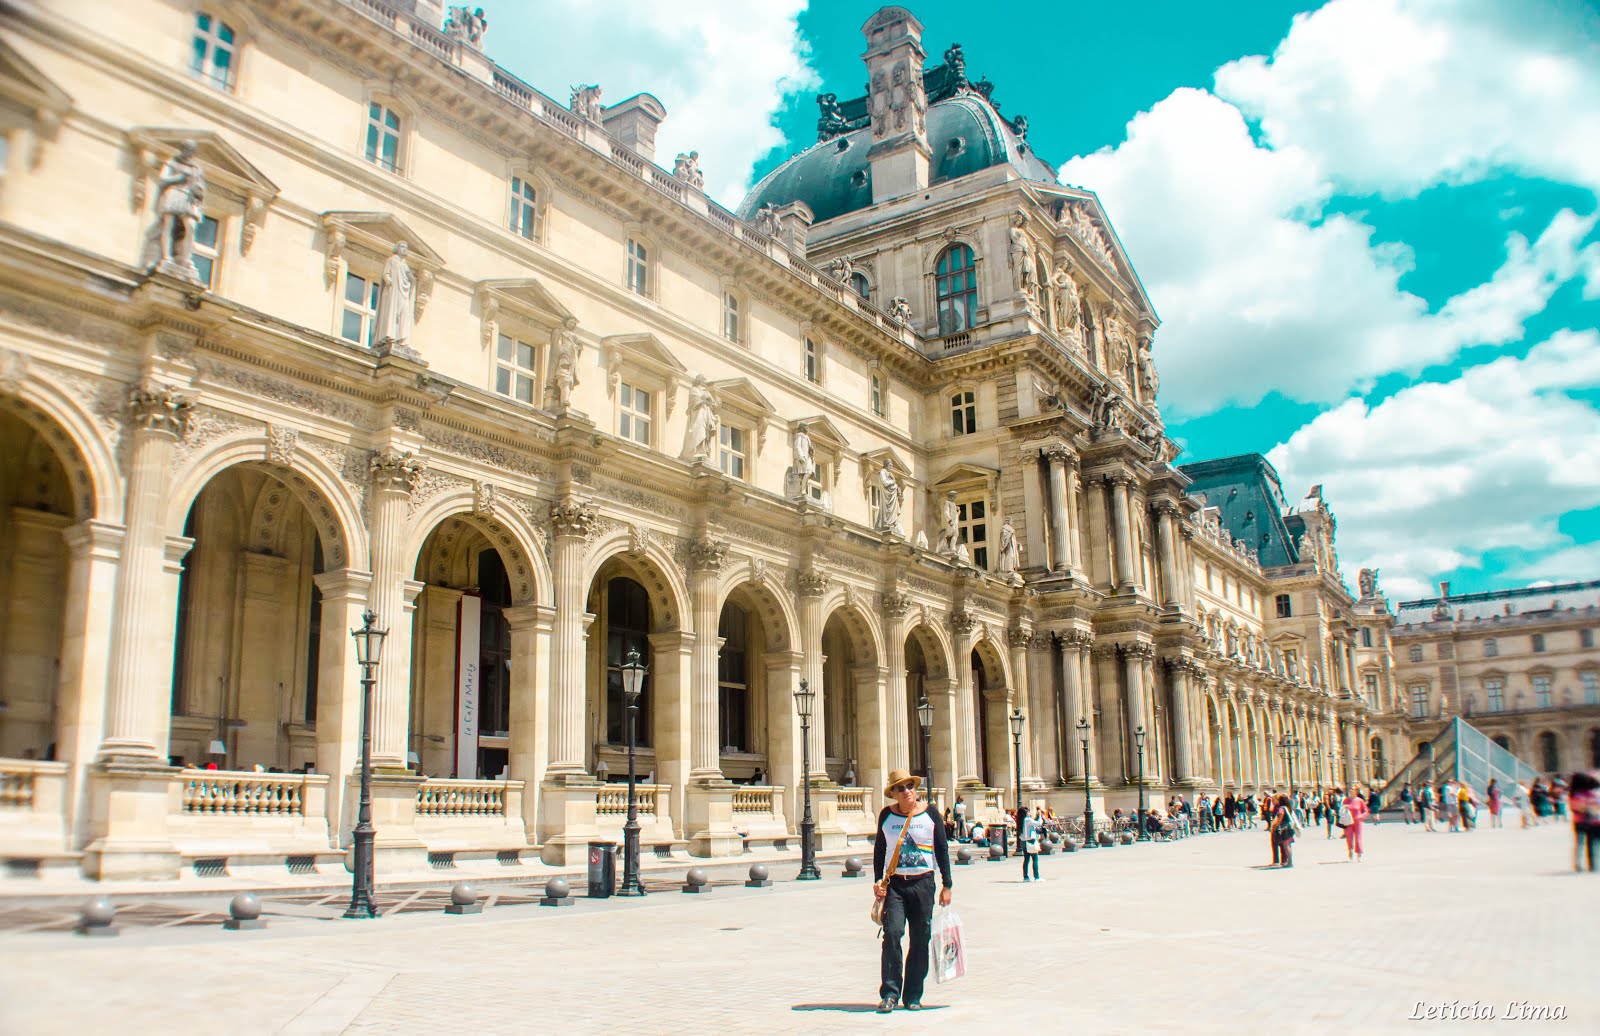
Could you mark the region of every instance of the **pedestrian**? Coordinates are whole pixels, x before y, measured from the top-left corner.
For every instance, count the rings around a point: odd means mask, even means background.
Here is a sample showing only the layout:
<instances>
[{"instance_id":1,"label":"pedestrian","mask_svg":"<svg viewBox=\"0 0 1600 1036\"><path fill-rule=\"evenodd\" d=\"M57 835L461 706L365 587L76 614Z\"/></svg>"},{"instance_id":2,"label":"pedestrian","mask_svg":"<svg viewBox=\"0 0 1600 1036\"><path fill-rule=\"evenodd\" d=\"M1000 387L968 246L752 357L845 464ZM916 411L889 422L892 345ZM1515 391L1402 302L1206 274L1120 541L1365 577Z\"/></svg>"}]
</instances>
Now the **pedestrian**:
<instances>
[{"instance_id":1,"label":"pedestrian","mask_svg":"<svg viewBox=\"0 0 1600 1036\"><path fill-rule=\"evenodd\" d=\"M1224 821L1224 807L1222 798L1219 796L1213 798L1211 806L1212 810L1213 829L1219 831L1223 829Z\"/></svg>"},{"instance_id":2,"label":"pedestrian","mask_svg":"<svg viewBox=\"0 0 1600 1036\"><path fill-rule=\"evenodd\" d=\"M1463 830L1469 832L1474 829L1477 812L1476 801L1476 794L1466 782L1462 782L1458 790L1457 796L1462 822Z\"/></svg>"},{"instance_id":3,"label":"pedestrian","mask_svg":"<svg viewBox=\"0 0 1600 1036\"><path fill-rule=\"evenodd\" d=\"M1288 795L1280 795L1271 825L1274 842L1275 865L1285 868L1292 868L1292 847L1295 830L1295 820Z\"/></svg>"},{"instance_id":4,"label":"pedestrian","mask_svg":"<svg viewBox=\"0 0 1600 1036\"><path fill-rule=\"evenodd\" d=\"M1568 799L1574 834L1574 849L1573 868L1575 872L1581 871L1580 862L1583 856L1587 855L1587 868L1590 873L1594 873L1597 845L1600 841L1600 774L1580 771L1572 773Z\"/></svg>"},{"instance_id":5,"label":"pedestrian","mask_svg":"<svg viewBox=\"0 0 1600 1036\"><path fill-rule=\"evenodd\" d=\"M966 821L967 809L963 796L958 796L954 805L956 829L956 836L958 840L965 840L967 836L967 825Z\"/></svg>"},{"instance_id":6,"label":"pedestrian","mask_svg":"<svg viewBox=\"0 0 1600 1036\"><path fill-rule=\"evenodd\" d=\"M1486 790L1489 811L1491 816L1491 828L1502 828L1502 794L1496 778L1491 778Z\"/></svg>"},{"instance_id":7,"label":"pedestrian","mask_svg":"<svg viewBox=\"0 0 1600 1036\"><path fill-rule=\"evenodd\" d=\"M1434 789L1431 783L1424 783L1420 793L1420 806L1422 817L1426 830L1431 832L1437 830L1435 808L1436 801Z\"/></svg>"},{"instance_id":8,"label":"pedestrian","mask_svg":"<svg viewBox=\"0 0 1600 1036\"><path fill-rule=\"evenodd\" d=\"M1329 792L1325 810L1326 836L1325 840L1332 840L1334 828L1339 819L1340 805L1343 796L1342 789L1334 788Z\"/></svg>"},{"instance_id":9,"label":"pedestrian","mask_svg":"<svg viewBox=\"0 0 1600 1036\"><path fill-rule=\"evenodd\" d=\"M1030 815L1027 807L1023 806L1018 808L1018 843L1022 862L1023 880L1028 882L1030 863L1032 868L1032 880L1043 881L1039 874L1038 859L1040 848L1040 821L1036 815Z\"/></svg>"},{"instance_id":10,"label":"pedestrian","mask_svg":"<svg viewBox=\"0 0 1600 1036\"><path fill-rule=\"evenodd\" d=\"M1227 795L1224 801L1223 812L1227 829L1232 830L1235 825L1235 816L1237 808L1237 801L1235 795L1230 791Z\"/></svg>"},{"instance_id":11,"label":"pedestrian","mask_svg":"<svg viewBox=\"0 0 1600 1036\"><path fill-rule=\"evenodd\" d=\"M1440 791L1440 803L1447 821L1449 831L1456 832L1461 831L1460 788L1453 779L1447 777Z\"/></svg>"},{"instance_id":12,"label":"pedestrian","mask_svg":"<svg viewBox=\"0 0 1600 1036\"><path fill-rule=\"evenodd\" d=\"M949 906L953 894L948 847L943 826L932 809L917 796L922 779L900 768L890 771L885 794L893 801L879 813L874 850L874 896L882 902L882 937L880 999L878 1013L891 1013L901 1001L908 1010L919 1010L928 970L935 888L934 872L936 867L942 884L937 896L939 906ZM903 957L901 945L908 923L911 929L909 954Z\"/></svg>"},{"instance_id":13,"label":"pedestrian","mask_svg":"<svg viewBox=\"0 0 1600 1036\"><path fill-rule=\"evenodd\" d=\"M1549 798L1542 778L1535 778L1529 793L1529 801L1533 815L1532 825L1540 824L1543 818L1549 815Z\"/></svg>"},{"instance_id":14,"label":"pedestrian","mask_svg":"<svg viewBox=\"0 0 1600 1036\"><path fill-rule=\"evenodd\" d=\"M1400 800L1403 822L1407 825L1413 824L1413 815L1414 799L1408 783L1401 789Z\"/></svg>"},{"instance_id":15,"label":"pedestrian","mask_svg":"<svg viewBox=\"0 0 1600 1036\"><path fill-rule=\"evenodd\" d=\"M1347 858L1360 862L1364 851L1363 840L1364 820L1368 813L1368 806L1358 788L1353 786L1348 795L1342 800L1339 816L1339 822L1344 831L1344 835L1347 845Z\"/></svg>"}]
</instances>

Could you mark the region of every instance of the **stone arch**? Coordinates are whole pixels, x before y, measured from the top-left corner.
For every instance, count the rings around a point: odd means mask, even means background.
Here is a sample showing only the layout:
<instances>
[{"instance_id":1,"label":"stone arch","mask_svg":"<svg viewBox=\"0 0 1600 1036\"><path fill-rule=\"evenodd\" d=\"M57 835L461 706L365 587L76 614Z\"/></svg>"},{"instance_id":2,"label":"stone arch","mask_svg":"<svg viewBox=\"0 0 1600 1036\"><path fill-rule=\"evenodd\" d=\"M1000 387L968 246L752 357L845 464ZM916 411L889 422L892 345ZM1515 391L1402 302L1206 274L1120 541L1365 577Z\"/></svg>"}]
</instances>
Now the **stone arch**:
<instances>
[{"instance_id":1,"label":"stone arch","mask_svg":"<svg viewBox=\"0 0 1600 1036\"><path fill-rule=\"evenodd\" d=\"M748 606L759 615L770 638L767 651L791 651L798 640L798 622L788 594L770 572L757 577L741 566L723 574L717 589L718 614L737 593L749 602Z\"/></svg>"},{"instance_id":2,"label":"stone arch","mask_svg":"<svg viewBox=\"0 0 1600 1036\"><path fill-rule=\"evenodd\" d=\"M884 655L881 631L876 622L859 600L853 600L844 591L838 591L824 600L821 610L823 629L836 616L850 636L858 655L855 660L857 664L879 664ZM866 654L861 654L863 647Z\"/></svg>"},{"instance_id":3,"label":"stone arch","mask_svg":"<svg viewBox=\"0 0 1600 1036\"><path fill-rule=\"evenodd\" d=\"M218 441L190 459L171 487L164 525L169 535L181 535L187 517L199 493L220 473L234 466L250 466L265 472L294 492L311 517L322 540L326 566L330 571L349 567L363 569L369 564L368 542L359 499L324 459L311 451L297 450L289 467L267 460L270 445L265 433L251 433Z\"/></svg>"},{"instance_id":4,"label":"stone arch","mask_svg":"<svg viewBox=\"0 0 1600 1036\"><path fill-rule=\"evenodd\" d=\"M488 514L477 511L475 492L470 486L436 495L409 517L405 547L406 571L413 571L428 540L444 523L453 519L476 530L502 555L516 604L549 603L553 597L553 579L537 535L521 514L510 508L501 507Z\"/></svg>"},{"instance_id":5,"label":"stone arch","mask_svg":"<svg viewBox=\"0 0 1600 1036\"><path fill-rule=\"evenodd\" d=\"M1562 739L1558 733L1548 729L1537 733L1535 740L1535 753L1537 758L1533 761L1536 769L1546 773L1558 772L1562 769L1563 749Z\"/></svg>"},{"instance_id":6,"label":"stone arch","mask_svg":"<svg viewBox=\"0 0 1600 1036\"><path fill-rule=\"evenodd\" d=\"M951 656L953 648L945 632L933 624L920 622L908 629L907 639L916 641L922 652L924 660L927 666L926 675L929 680L942 680L949 679L951 675Z\"/></svg>"},{"instance_id":7,"label":"stone arch","mask_svg":"<svg viewBox=\"0 0 1600 1036\"><path fill-rule=\"evenodd\" d=\"M640 583L649 592L653 631L687 630L690 626L687 587L681 572L673 558L659 543L655 535L624 526L597 537L591 544L585 564L582 582L587 592L606 565L613 562L631 578Z\"/></svg>"},{"instance_id":8,"label":"stone arch","mask_svg":"<svg viewBox=\"0 0 1600 1036\"><path fill-rule=\"evenodd\" d=\"M973 650L977 653L984 670L984 677L986 686L1014 688L1013 677L1009 661L1008 651L998 638L992 629L986 629L983 635L973 644Z\"/></svg>"},{"instance_id":9,"label":"stone arch","mask_svg":"<svg viewBox=\"0 0 1600 1036\"><path fill-rule=\"evenodd\" d=\"M16 394L0 393L0 411L11 412L27 424L48 443L65 471L74 490L75 517L79 520L90 518L116 523L121 523L123 503L122 479L114 446L99 423L83 407L82 403L60 387L35 376L25 376Z\"/></svg>"}]
</instances>

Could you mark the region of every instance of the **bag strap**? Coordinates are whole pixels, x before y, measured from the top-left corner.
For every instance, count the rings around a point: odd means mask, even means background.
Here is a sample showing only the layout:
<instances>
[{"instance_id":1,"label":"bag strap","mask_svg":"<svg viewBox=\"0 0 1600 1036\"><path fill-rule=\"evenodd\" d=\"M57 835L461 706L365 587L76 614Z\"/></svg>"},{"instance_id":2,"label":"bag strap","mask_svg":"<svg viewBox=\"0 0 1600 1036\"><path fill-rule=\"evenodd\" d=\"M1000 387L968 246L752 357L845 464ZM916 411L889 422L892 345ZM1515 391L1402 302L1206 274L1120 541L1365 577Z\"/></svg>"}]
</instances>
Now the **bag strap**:
<instances>
[{"instance_id":1,"label":"bag strap","mask_svg":"<svg viewBox=\"0 0 1600 1036\"><path fill-rule=\"evenodd\" d=\"M901 832L887 865L883 880L885 884L895 873L903 844L908 831L910 822L921 813L906 816Z\"/></svg>"}]
</instances>

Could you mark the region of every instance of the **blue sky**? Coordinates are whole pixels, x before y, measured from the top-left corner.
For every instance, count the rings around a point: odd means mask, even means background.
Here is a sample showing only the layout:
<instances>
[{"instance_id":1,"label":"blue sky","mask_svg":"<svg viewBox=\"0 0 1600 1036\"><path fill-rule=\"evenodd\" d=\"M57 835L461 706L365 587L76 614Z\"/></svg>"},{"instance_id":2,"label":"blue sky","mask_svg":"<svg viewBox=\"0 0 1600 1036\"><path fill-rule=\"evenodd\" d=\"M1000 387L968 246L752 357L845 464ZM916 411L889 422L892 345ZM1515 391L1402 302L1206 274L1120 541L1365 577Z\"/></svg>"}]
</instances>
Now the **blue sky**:
<instances>
[{"instance_id":1,"label":"blue sky","mask_svg":"<svg viewBox=\"0 0 1600 1036\"><path fill-rule=\"evenodd\" d=\"M930 64L953 42L962 43L970 76L988 75L1006 115L1027 114L1035 151L1101 198L1164 323L1155 341L1169 432L1187 447L1183 460L1262 451L1277 465L1291 499L1320 482L1338 517L1342 568L1375 566L1391 598L1418 597L1443 578L1458 592L1600 576L1600 52L1600 13L1582 0L1336 0L1323 4L1165 0L1054 7L1048 17L981 17L975 4L931 0L908 5L923 23ZM752 180L815 139L816 92L862 93L861 26L879 5L829 0L705 0L691 9L602 0L545 0L491 8L490 54L557 98L571 82L601 82L609 102L648 89L669 108L657 156L667 166L676 150L700 149L712 193L732 207ZM560 53L544 49L550 23L562 25Z\"/></svg>"}]
</instances>

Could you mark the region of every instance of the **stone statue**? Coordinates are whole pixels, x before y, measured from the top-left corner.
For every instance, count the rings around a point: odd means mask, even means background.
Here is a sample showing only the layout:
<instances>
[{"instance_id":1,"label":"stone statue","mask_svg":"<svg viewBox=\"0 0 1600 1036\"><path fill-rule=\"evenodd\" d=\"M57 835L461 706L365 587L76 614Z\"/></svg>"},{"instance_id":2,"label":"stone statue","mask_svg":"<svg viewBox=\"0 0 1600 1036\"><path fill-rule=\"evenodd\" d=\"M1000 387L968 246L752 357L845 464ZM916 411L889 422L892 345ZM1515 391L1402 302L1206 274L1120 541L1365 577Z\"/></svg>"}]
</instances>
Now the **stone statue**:
<instances>
[{"instance_id":1,"label":"stone statue","mask_svg":"<svg viewBox=\"0 0 1600 1036\"><path fill-rule=\"evenodd\" d=\"M936 549L937 554L954 557L957 552L957 547L961 546L959 528L960 511L956 499L956 493L952 490L947 493L941 509L941 523Z\"/></svg>"},{"instance_id":2,"label":"stone statue","mask_svg":"<svg viewBox=\"0 0 1600 1036\"><path fill-rule=\"evenodd\" d=\"M835 93L823 93L816 96L820 114L817 125L819 142L827 140L845 131L848 125Z\"/></svg>"},{"instance_id":3,"label":"stone statue","mask_svg":"<svg viewBox=\"0 0 1600 1036\"><path fill-rule=\"evenodd\" d=\"M1028 132L1029 125L1027 117L1019 114L1011 123L1011 127L1020 141L1026 141Z\"/></svg>"},{"instance_id":4,"label":"stone statue","mask_svg":"<svg viewBox=\"0 0 1600 1036\"><path fill-rule=\"evenodd\" d=\"M383 267L373 338L374 346L389 346L396 351L410 351L417 295L417 280L405 257L409 254L409 244L403 240L394 245L393 252Z\"/></svg>"},{"instance_id":5,"label":"stone statue","mask_svg":"<svg viewBox=\"0 0 1600 1036\"><path fill-rule=\"evenodd\" d=\"M1103 321L1104 335L1106 347L1106 368L1108 373L1119 382L1126 386L1129 382L1128 367L1131 360L1126 328L1121 319L1115 313L1108 313Z\"/></svg>"},{"instance_id":6,"label":"stone statue","mask_svg":"<svg viewBox=\"0 0 1600 1036\"><path fill-rule=\"evenodd\" d=\"M1080 292L1072 275L1068 264L1064 263L1057 268L1053 280L1056 295L1057 313L1057 326L1063 333L1076 340L1082 341L1078 332L1080 320Z\"/></svg>"},{"instance_id":7,"label":"stone statue","mask_svg":"<svg viewBox=\"0 0 1600 1036\"><path fill-rule=\"evenodd\" d=\"M791 442L792 462L786 474L786 497L792 501L804 501L808 499L810 483L816 472L808 426L803 422L796 426Z\"/></svg>"},{"instance_id":8,"label":"stone statue","mask_svg":"<svg viewBox=\"0 0 1600 1036\"><path fill-rule=\"evenodd\" d=\"M1104 431L1121 430L1123 425L1122 397L1106 385L1095 385L1091 407L1096 428Z\"/></svg>"},{"instance_id":9,"label":"stone statue","mask_svg":"<svg viewBox=\"0 0 1600 1036\"><path fill-rule=\"evenodd\" d=\"M603 109L601 101L602 91L600 85L574 85L571 90L570 110L579 117L587 121L597 123L601 121Z\"/></svg>"},{"instance_id":10,"label":"stone statue","mask_svg":"<svg viewBox=\"0 0 1600 1036\"><path fill-rule=\"evenodd\" d=\"M687 423L682 460L701 461L716 454L720 421L716 411L714 398L703 375L696 375L689 391L689 400L687 410Z\"/></svg>"},{"instance_id":11,"label":"stone statue","mask_svg":"<svg viewBox=\"0 0 1600 1036\"><path fill-rule=\"evenodd\" d=\"M680 153L676 156L673 171L673 176L693 188L699 190L704 190L704 176L700 168L698 151L694 150L686 154Z\"/></svg>"},{"instance_id":12,"label":"stone statue","mask_svg":"<svg viewBox=\"0 0 1600 1036\"><path fill-rule=\"evenodd\" d=\"M581 354L581 345L570 322L552 333L547 365L545 396L546 409L564 409L570 406L572 389L578 384L578 361Z\"/></svg>"},{"instance_id":13,"label":"stone statue","mask_svg":"<svg viewBox=\"0 0 1600 1036\"><path fill-rule=\"evenodd\" d=\"M965 90L968 85L965 70L965 61L961 44L955 42L942 54L949 69L949 85L957 92Z\"/></svg>"},{"instance_id":14,"label":"stone statue","mask_svg":"<svg viewBox=\"0 0 1600 1036\"><path fill-rule=\"evenodd\" d=\"M1358 574L1358 582L1361 600L1374 597L1377 593L1377 585L1378 569L1362 568Z\"/></svg>"},{"instance_id":15,"label":"stone statue","mask_svg":"<svg viewBox=\"0 0 1600 1036\"><path fill-rule=\"evenodd\" d=\"M752 221L755 228L758 232L771 236L776 236L778 232L778 224L777 207L769 202L758 210Z\"/></svg>"},{"instance_id":16,"label":"stone statue","mask_svg":"<svg viewBox=\"0 0 1600 1036\"><path fill-rule=\"evenodd\" d=\"M876 528L883 532L891 532L903 535L900 523L901 490L897 480L886 461L879 470L878 477L880 485L880 501Z\"/></svg>"},{"instance_id":17,"label":"stone statue","mask_svg":"<svg viewBox=\"0 0 1600 1036\"><path fill-rule=\"evenodd\" d=\"M197 143L186 139L162 168L157 181L156 221L147 237L145 260L146 268L159 268L162 272L198 282L200 278L192 257L195 230L202 215L206 189L206 175L196 160Z\"/></svg>"},{"instance_id":18,"label":"stone statue","mask_svg":"<svg viewBox=\"0 0 1600 1036\"><path fill-rule=\"evenodd\" d=\"M1140 384L1147 402L1154 408L1160 385L1159 377L1153 358L1153 338L1147 334L1138 338L1137 367Z\"/></svg>"},{"instance_id":19,"label":"stone statue","mask_svg":"<svg viewBox=\"0 0 1600 1036\"><path fill-rule=\"evenodd\" d=\"M925 551L929 549L929 545L925 531L918 530L914 540L914 545L916 549Z\"/></svg>"},{"instance_id":20,"label":"stone statue","mask_svg":"<svg viewBox=\"0 0 1600 1036\"><path fill-rule=\"evenodd\" d=\"M854 272L854 265L848 257L840 256L831 261L829 268L830 273L840 284L849 285Z\"/></svg>"},{"instance_id":21,"label":"stone statue","mask_svg":"<svg viewBox=\"0 0 1600 1036\"><path fill-rule=\"evenodd\" d=\"M898 296L892 300L890 317L895 323L903 327L910 327L912 319L912 310L906 297Z\"/></svg>"},{"instance_id":22,"label":"stone statue","mask_svg":"<svg viewBox=\"0 0 1600 1036\"><path fill-rule=\"evenodd\" d=\"M1014 289L1019 294L1031 294L1034 282L1034 274L1031 254L1032 250L1026 229L1026 215L1020 210L1016 210L1011 217L1010 240L1008 258L1012 268Z\"/></svg>"},{"instance_id":23,"label":"stone statue","mask_svg":"<svg viewBox=\"0 0 1600 1036\"><path fill-rule=\"evenodd\" d=\"M1011 520L1008 515L1004 520L1000 532L999 544L994 570L999 574L1006 576L1016 576L1020 561L1020 546Z\"/></svg>"},{"instance_id":24,"label":"stone statue","mask_svg":"<svg viewBox=\"0 0 1600 1036\"><path fill-rule=\"evenodd\" d=\"M473 9L466 5L448 7L449 15L443 27L444 33L452 39L465 43L482 51L487 30L487 21L483 7Z\"/></svg>"}]
</instances>

